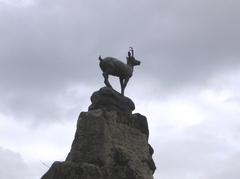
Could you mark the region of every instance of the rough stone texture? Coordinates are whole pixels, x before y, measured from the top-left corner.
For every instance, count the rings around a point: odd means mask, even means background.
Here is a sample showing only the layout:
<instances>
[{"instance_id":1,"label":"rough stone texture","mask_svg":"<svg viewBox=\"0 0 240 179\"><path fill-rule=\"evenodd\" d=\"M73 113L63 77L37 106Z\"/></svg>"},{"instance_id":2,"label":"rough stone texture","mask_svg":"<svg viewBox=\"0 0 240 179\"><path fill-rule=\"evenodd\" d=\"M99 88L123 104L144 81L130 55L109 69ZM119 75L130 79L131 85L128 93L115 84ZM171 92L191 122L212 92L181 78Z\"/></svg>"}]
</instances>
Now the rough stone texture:
<instances>
[{"instance_id":1,"label":"rough stone texture","mask_svg":"<svg viewBox=\"0 0 240 179\"><path fill-rule=\"evenodd\" d=\"M148 129L147 118L139 114L130 114L134 108L134 104L130 99L117 94L116 92L110 89L103 88L96 92L92 95L91 99L93 103L89 108L89 112L82 112L79 117L77 124L77 128L74 140L72 144L71 150L64 162L55 162L48 171L41 179L153 179L153 174L155 170L155 165L152 159L153 149L148 143L148 137L149 133ZM104 102L105 98L109 103Z\"/></svg>"},{"instance_id":2,"label":"rough stone texture","mask_svg":"<svg viewBox=\"0 0 240 179\"><path fill-rule=\"evenodd\" d=\"M89 106L89 110L100 109L113 110L124 113L132 113L132 112L135 108L135 106L131 99L128 98L123 96L118 92L110 88L104 87L98 91L93 93L92 97L91 95L91 100L92 104Z\"/></svg>"}]
</instances>

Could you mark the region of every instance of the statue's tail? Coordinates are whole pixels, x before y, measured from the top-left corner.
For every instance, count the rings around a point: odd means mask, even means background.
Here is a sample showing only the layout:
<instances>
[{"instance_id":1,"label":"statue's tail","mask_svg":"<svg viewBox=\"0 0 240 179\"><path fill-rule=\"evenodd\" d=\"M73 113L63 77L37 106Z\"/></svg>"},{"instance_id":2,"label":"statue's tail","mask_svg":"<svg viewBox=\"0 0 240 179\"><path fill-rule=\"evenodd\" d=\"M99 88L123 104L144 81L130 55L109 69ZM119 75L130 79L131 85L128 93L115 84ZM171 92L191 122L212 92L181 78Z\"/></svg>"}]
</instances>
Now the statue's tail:
<instances>
[{"instance_id":1,"label":"statue's tail","mask_svg":"<svg viewBox=\"0 0 240 179\"><path fill-rule=\"evenodd\" d=\"M100 55L99 58L100 62L104 61L103 60Z\"/></svg>"}]
</instances>

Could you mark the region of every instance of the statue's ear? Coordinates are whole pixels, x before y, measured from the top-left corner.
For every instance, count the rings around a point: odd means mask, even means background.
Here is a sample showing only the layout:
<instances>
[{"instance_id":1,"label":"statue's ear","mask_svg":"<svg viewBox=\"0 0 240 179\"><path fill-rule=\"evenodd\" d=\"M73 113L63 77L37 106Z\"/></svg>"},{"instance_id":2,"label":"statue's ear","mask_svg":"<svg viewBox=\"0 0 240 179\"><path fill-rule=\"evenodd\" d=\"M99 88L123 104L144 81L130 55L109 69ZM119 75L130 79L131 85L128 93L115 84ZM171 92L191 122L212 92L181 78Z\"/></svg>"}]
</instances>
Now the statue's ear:
<instances>
[{"instance_id":1,"label":"statue's ear","mask_svg":"<svg viewBox=\"0 0 240 179\"><path fill-rule=\"evenodd\" d=\"M131 57L131 54L129 50L128 55L128 57Z\"/></svg>"}]
</instances>

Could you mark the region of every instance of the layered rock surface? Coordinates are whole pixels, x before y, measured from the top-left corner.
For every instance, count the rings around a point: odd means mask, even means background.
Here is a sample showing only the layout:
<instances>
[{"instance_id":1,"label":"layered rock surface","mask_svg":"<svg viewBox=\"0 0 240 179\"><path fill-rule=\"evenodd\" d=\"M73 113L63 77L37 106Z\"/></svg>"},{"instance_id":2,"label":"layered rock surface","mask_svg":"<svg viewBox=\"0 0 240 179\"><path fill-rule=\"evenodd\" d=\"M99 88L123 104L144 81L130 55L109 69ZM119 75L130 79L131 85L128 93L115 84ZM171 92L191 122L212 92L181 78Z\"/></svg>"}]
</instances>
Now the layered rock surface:
<instances>
[{"instance_id":1,"label":"layered rock surface","mask_svg":"<svg viewBox=\"0 0 240 179\"><path fill-rule=\"evenodd\" d=\"M107 88L103 88L93 94L91 98L92 103L89 108L89 112L82 112L79 117L77 124L77 128L74 140L72 144L71 150L64 162L54 162L54 163L49 170L41 179L153 179L153 174L155 170L155 165L152 159L153 149L148 143L149 130L148 129L147 118L139 114L131 114L135 107L133 102L128 98L124 97L119 93Z\"/></svg>"}]
</instances>

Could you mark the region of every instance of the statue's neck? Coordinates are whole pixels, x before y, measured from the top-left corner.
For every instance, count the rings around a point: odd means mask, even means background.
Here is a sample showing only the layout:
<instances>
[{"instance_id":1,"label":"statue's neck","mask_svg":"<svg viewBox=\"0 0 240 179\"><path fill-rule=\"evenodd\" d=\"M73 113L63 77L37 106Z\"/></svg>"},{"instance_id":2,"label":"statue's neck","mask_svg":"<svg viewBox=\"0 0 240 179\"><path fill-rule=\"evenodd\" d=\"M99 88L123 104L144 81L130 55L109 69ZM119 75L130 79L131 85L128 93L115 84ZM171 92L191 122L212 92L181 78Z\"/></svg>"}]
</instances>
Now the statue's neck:
<instances>
[{"instance_id":1,"label":"statue's neck","mask_svg":"<svg viewBox=\"0 0 240 179\"><path fill-rule=\"evenodd\" d=\"M132 70L133 70L134 66L130 63L127 63Z\"/></svg>"},{"instance_id":2,"label":"statue's neck","mask_svg":"<svg viewBox=\"0 0 240 179\"><path fill-rule=\"evenodd\" d=\"M128 59L127 62L127 63L132 70L133 70L134 66Z\"/></svg>"}]
</instances>

